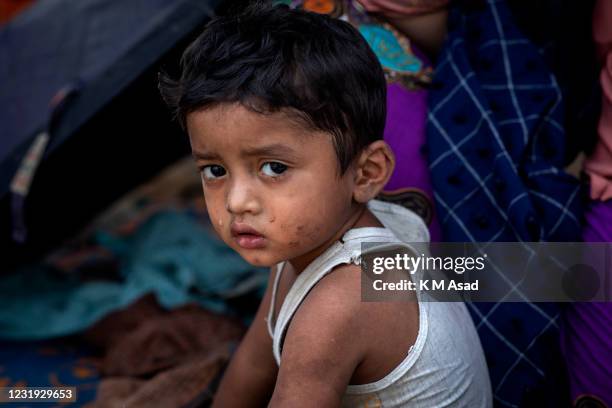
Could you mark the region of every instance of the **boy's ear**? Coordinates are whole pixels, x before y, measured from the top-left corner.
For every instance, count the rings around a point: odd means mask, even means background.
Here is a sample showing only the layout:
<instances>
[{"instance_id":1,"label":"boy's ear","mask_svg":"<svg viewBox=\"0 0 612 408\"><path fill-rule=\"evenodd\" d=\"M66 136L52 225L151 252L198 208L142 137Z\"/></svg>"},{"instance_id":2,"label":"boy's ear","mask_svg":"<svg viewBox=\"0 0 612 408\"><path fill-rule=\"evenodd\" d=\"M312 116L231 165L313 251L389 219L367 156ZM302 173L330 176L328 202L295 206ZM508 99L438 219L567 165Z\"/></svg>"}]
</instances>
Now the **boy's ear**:
<instances>
[{"instance_id":1,"label":"boy's ear","mask_svg":"<svg viewBox=\"0 0 612 408\"><path fill-rule=\"evenodd\" d=\"M382 140L378 140L367 146L360 154L355 164L355 183L353 193L354 200L360 203L364 203L376 197L386 184L391 176L395 165L395 160L394 155L387 143Z\"/></svg>"}]
</instances>

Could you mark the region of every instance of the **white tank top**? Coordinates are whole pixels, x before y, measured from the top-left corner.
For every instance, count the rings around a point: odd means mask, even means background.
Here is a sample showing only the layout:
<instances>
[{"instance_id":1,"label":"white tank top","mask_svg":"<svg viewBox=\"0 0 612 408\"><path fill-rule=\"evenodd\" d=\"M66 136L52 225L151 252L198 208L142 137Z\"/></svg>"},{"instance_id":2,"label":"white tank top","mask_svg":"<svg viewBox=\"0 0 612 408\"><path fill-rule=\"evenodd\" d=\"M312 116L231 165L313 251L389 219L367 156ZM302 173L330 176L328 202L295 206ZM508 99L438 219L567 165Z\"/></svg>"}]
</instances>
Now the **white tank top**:
<instances>
[{"instance_id":1,"label":"white tank top","mask_svg":"<svg viewBox=\"0 0 612 408\"><path fill-rule=\"evenodd\" d=\"M417 293L419 301L419 327L415 344L410 347L404 360L387 375L376 382L348 386L342 401L342 407L492 407L492 397L488 372L480 341L471 318L464 304L460 302L447 302L423 301L427 293ZM386 228L369 227L352 229L346 232L341 240L336 242L300 273L283 302L277 320L272 322L278 284L282 271L283 263L277 265L267 323L273 342L273 353L277 364L281 364L281 350L286 330L294 314L311 289L337 265L360 262L362 242L398 243L414 252L409 243L429 242L429 233L421 218L412 212L398 205L373 200L368 203L369 208Z\"/></svg>"}]
</instances>

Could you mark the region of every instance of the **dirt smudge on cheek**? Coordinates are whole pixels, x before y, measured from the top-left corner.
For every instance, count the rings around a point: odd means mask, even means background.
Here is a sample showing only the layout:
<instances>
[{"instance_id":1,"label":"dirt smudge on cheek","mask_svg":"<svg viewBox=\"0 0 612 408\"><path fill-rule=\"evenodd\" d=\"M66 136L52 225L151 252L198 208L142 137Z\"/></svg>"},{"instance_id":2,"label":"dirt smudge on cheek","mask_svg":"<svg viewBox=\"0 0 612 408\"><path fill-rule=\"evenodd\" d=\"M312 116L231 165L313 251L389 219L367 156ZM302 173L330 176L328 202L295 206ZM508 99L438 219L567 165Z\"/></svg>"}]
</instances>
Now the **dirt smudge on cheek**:
<instances>
[{"instance_id":1,"label":"dirt smudge on cheek","mask_svg":"<svg viewBox=\"0 0 612 408\"><path fill-rule=\"evenodd\" d=\"M289 239L289 246L294 247L307 242L310 244L316 244L319 239L319 235L321 230L321 226L313 226L309 227L308 225L298 225L293 228L294 234L292 239Z\"/></svg>"},{"instance_id":2,"label":"dirt smudge on cheek","mask_svg":"<svg viewBox=\"0 0 612 408\"><path fill-rule=\"evenodd\" d=\"M308 239L313 242L316 242L318 238L318 236L321 230L321 227L319 226L314 226L312 229L305 234Z\"/></svg>"},{"instance_id":3,"label":"dirt smudge on cheek","mask_svg":"<svg viewBox=\"0 0 612 408\"><path fill-rule=\"evenodd\" d=\"M295 240L290 242L291 247L292 246L296 246L299 244L300 240L303 240L304 232L306 230L306 226L304 225L297 225L295 229L295 234L296 238Z\"/></svg>"},{"instance_id":4,"label":"dirt smudge on cheek","mask_svg":"<svg viewBox=\"0 0 612 408\"><path fill-rule=\"evenodd\" d=\"M287 245L293 248L297 247L303 239L303 232L305 229L305 225L289 226L284 225L283 228L286 231L292 231L288 235L288 240Z\"/></svg>"}]
</instances>

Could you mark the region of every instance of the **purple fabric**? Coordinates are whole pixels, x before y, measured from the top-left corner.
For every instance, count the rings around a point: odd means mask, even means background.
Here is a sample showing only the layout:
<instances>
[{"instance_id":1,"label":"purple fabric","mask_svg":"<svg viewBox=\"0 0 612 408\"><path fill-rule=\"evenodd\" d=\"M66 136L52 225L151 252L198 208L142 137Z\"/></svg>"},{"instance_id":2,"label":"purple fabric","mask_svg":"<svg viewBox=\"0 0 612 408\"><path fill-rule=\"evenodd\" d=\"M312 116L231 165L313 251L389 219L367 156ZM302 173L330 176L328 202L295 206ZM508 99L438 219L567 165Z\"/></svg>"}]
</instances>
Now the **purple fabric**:
<instances>
[{"instance_id":1,"label":"purple fabric","mask_svg":"<svg viewBox=\"0 0 612 408\"><path fill-rule=\"evenodd\" d=\"M612 407L612 303L575 303L568 305L564 312L561 337L562 347L569 371L571 396L574 401L582 395L593 395ZM612 200L604 202L593 201L586 215L586 222L583 232L583 238L585 242L612 242Z\"/></svg>"},{"instance_id":2,"label":"purple fabric","mask_svg":"<svg viewBox=\"0 0 612 408\"><path fill-rule=\"evenodd\" d=\"M387 114L384 137L385 141L389 144L396 157L396 165L394 173L385 188L386 191L408 188L417 188L428 197L433 204L433 194L427 161L424 153L425 137L425 127L427 115L427 92L423 90L410 91L395 83L390 83L387 88ZM440 241L441 233L437 218L434 212L429 228L432 241Z\"/></svg>"}]
</instances>

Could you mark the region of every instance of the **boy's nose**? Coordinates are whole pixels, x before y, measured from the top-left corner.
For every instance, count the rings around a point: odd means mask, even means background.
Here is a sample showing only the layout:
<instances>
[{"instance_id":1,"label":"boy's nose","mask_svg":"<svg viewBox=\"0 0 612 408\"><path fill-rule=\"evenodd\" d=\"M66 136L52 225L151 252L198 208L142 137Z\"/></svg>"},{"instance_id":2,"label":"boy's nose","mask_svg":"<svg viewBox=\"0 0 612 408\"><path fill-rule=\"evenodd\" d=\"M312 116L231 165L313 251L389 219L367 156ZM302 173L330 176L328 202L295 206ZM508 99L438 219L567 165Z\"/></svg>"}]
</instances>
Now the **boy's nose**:
<instances>
[{"instance_id":1,"label":"boy's nose","mask_svg":"<svg viewBox=\"0 0 612 408\"><path fill-rule=\"evenodd\" d=\"M234 181L231 185L227 193L226 206L227 211L233 214L251 213L255 214L259 212L260 208L260 204L253 189L252 183L246 182Z\"/></svg>"}]
</instances>

